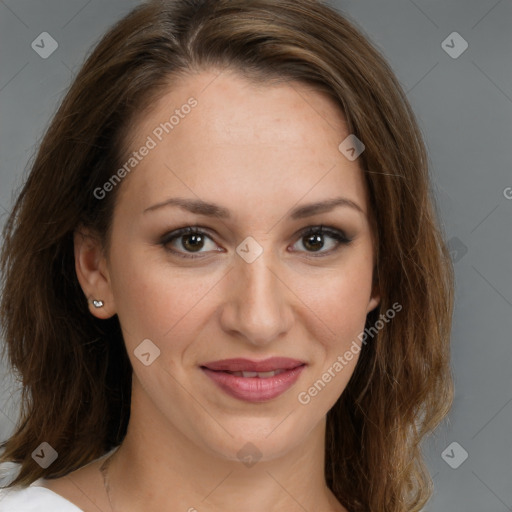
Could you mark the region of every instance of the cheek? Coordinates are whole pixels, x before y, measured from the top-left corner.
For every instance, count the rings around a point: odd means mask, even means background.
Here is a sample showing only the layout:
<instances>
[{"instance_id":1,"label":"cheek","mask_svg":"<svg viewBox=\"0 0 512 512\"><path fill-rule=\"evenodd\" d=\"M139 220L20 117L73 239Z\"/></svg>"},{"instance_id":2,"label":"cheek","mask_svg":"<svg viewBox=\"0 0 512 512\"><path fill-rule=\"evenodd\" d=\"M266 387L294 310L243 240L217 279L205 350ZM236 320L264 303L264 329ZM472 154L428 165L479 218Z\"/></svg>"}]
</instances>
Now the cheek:
<instances>
[{"instance_id":1,"label":"cheek","mask_svg":"<svg viewBox=\"0 0 512 512\"><path fill-rule=\"evenodd\" d=\"M204 299L221 276L204 273L196 276L190 271L173 268L160 255L158 261L143 251L128 252L113 254L112 259L112 287L116 303L117 313L124 332L127 345L136 344L145 338L151 339L158 345L173 336L184 325L194 320L199 327L200 318L199 313Z\"/></svg>"},{"instance_id":2,"label":"cheek","mask_svg":"<svg viewBox=\"0 0 512 512\"><path fill-rule=\"evenodd\" d=\"M343 268L337 270L335 274L325 281L318 293L313 294L305 288L304 293L308 300L306 302L311 309L310 318L317 317L316 324L315 364L311 369L311 377L299 391L297 395L297 402L314 417L325 415L335 403L346 387L354 371L361 353L361 342L359 337L364 329L371 292L372 274L372 261L361 256L360 260L355 258Z\"/></svg>"},{"instance_id":3,"label":"cheek","mask_svg":"<svg viewBox=\"0 0 512 512\"><path fill-rule=\"evenodd\" d=\"M347 259L330 272L318 276L318 280L313 284L311 279L302 278L298 295L311 311L310 318L316 317L317 326L322 329L324 344L334 349L341 349L348 344L364 329L367 313L372 291L372 268L373 262L362 245L358 250L347 254Z\"/></svg>"}]
</instances>

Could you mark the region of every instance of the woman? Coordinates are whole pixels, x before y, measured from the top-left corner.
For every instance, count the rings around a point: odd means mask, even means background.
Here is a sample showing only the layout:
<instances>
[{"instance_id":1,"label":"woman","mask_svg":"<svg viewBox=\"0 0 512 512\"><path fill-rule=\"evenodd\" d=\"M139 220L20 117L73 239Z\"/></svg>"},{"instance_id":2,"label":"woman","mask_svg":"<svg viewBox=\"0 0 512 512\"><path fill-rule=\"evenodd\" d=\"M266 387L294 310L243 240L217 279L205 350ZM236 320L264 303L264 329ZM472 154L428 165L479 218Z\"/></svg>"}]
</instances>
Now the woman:
<instances>
[{"instance_id":1,"label":"woman","mask_svg":"<svg viewBox=\"0 0 512 512\"><path fill-rule=\"evenodd\" d=\"M448 352L453 296L452 268L430 195L426 150L407 99L383 57L345 18L327 6L313 1L233 0L229 1L151 1L136 8L107 33L81 69L44 138L29 177L6 226L2 260L3 277L2 322L10 362L23 376L23 407L16 431L3 445L2 460L20 463L20 473L3 493L0 510L20 510L23 502L44 510L124 511L299 510L404 512L420 510L430 495L431 480L421 458L420 441L448 413L452 392Z\"/></svg>"}]
</instances>

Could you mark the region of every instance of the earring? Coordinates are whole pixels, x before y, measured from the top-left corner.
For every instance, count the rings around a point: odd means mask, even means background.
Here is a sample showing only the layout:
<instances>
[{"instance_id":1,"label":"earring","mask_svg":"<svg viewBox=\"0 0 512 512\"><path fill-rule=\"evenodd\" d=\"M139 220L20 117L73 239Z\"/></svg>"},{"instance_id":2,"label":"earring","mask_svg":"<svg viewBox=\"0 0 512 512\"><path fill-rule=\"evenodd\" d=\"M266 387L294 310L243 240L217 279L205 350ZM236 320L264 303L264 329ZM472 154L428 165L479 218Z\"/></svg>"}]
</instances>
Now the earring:
<instances>
[{"instance_id":1,"label":"earring","mask_svg":"<svg viewBox=\"0 0 512 512\"><path fill-rule=\"evenodd\" d=\"M104 302L102 300L98 300L94 299L93 298L92 303L95 308L100 308L104 306Z\"/></svg>"}]
</instances>

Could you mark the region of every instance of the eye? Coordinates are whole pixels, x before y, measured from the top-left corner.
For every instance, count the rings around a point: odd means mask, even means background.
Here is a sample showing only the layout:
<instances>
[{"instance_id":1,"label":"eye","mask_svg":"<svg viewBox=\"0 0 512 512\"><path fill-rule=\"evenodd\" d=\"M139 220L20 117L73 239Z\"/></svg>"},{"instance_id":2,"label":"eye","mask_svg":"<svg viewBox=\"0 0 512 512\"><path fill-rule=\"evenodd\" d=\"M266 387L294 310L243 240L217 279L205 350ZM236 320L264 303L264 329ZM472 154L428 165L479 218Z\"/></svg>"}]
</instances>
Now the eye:
<instances>
[{"instance_id":1,"label":"eye","mask_svg":"<svg viewBox=\"0 0 512 512\"><path fill-rule=\"evenodd\" d=\"M181 228L165 235L160 242L165 249L181 257L194 259L202 256L194 256L193 253L197 253L213 251L219 252L219 250L209 235L197 227L193 226L188 226L190 227ZM208 244L206 243L209 239L213 246L208 250ZM170 246L179 249L177 250L168 247ZM206 247L207 251L201 251Z\"/></svg>"},{"instance_id":2,"label":"eye","mask_svg":"<svg viewBox=\"0 0 512 512\"><path fill-rule=\"evenodd\" d=\"M219 252L221 251L206 232L196 226L190 226L178 229L167 234L161 239L160 244L168 251L181 257L191 259L203 257L200 254L212 251ZM329 255L339 249L341 245L347 245L353 240L346 236L344 232L332 227L318 226L311 226L302 230L299 234L299 239L297 243L301 243L305 247L305 251L314 257L325 256ZM213 245L208 249L208 240ZM331 240L326 243L326 238ZM323 250L326 246L328 250Z\"/></svg>"},{"instance_id":3,"label":"eye","mask_svg":"<svg viewBox=\"0 0 512 512\"><path fill-rule=\"evenodd\" d=\"M310 254L315 257L329 255L339 249L341 245L348 245L353 240L346 236L345 233L335 228L322 226L311 226L301 231L299 241L306 248L306 252L311 253L319 253L317 254ZM325 238L332 239L326 243ZM321 250L325 248L326 246L328 250Z\"/></svg>"}]
</instances>

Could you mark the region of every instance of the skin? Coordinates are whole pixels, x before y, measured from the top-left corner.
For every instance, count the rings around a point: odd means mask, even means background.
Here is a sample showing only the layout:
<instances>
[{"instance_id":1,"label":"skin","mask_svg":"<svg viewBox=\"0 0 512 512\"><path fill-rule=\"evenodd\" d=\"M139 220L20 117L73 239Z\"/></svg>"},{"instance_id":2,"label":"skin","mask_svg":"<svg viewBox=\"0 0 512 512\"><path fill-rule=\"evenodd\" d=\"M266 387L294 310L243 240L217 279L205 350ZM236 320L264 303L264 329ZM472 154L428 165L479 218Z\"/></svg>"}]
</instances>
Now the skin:
<instances>
[{"instance_id":1,"label":"skin","mask_svg":"<svg viewBox=\"0 0 512 512\"><path fill-rule=\"evenodd\" d=\"M358 161L348 161L337 148L348 133L342 113L329 97L301 83L254 85L234 72L209 70L183 77L151 110L135 121L130 139L133 150L139 148L158 125L192 95L199 103L139 164L122 182L114 214L110 253L106 254L91 232L75 233L76 273L86 297L102 298L106 306L90 313L102 319L118 314L134 372L130 423L126 438L114 456L109 471L114 511L262 511L345 510L327 488L323 474L325 417L346 386L358 360L358 353L306 406L298 402L298 393L307 390L352 344L364 327L366 315L380 303L378 292L372 285L374 258L365 183ZM259 360L274 356L288 356L308 364L293 387L273 400L255 404L234 398L221 391L198 367L204 362L235 357ZM102 458L62 478L44 484L87 511L110 510L99 468ZM171 205L144 213L144 209L173 197L200 199L230 209L231 219L220 219L192 213ZM363 211L344 206L303 219L290 219L289 212L295 207L340 196L355 202ZM199 225L206 235L195 253L186 235L166 245L168 249L202 257L190 260L173 254L159 243L164 234L189 225ZM300 230L322 224L342 231L353 240L346 246L323 234L323 247L315 251ZM133 353L143 339L150 339L160 350L160 356L145 367ZM238 245L251 235L264 251L250 264L235 252ZM236 454L249 441L263 456L250 468L241 463Z\"/></svg>"}]
</instances>

